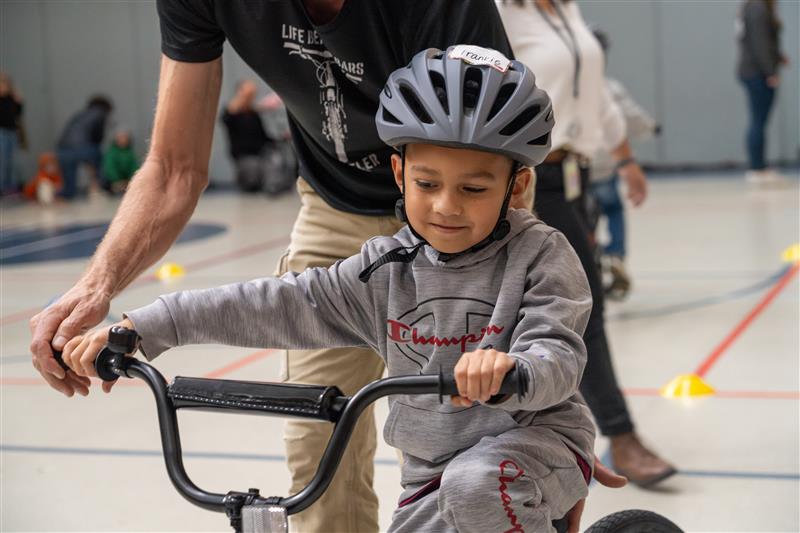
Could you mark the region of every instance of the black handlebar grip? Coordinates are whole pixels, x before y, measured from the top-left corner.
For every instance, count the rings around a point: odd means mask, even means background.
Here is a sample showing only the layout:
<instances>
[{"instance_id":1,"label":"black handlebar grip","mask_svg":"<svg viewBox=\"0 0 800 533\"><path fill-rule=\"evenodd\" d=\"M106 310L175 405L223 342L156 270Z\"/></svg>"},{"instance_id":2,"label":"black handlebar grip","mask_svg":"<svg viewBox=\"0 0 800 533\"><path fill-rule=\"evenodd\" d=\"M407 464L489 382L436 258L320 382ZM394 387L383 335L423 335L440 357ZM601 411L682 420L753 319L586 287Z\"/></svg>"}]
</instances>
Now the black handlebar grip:
<instances>
[{"instance_id":1,"label":"black handlebar grip","mask_svg":"<svg viewBox=\"0 0 800 533\"><path fill-rule=\"evenodd\" d=\"M109 332L108 342L106 346L98 355L95 361L95 369L99 377L105 381L114 381L122 375L129 377L126 371L127 367L125 363L127 358L127 354L135 352L139 344L140 338L136 331L120 326L113 326Z\"/></svg>"},{"instance_id":2,"label":"black handlebar grip","mask_svg":"<svg viewBox=\"0 0 800 533\"><path fill-rule=\"evenodd\" d=\"M489 404L505 396L515 394L520 401L528 391L530 384L530 378L527 368L516 361L516 367L508 372L505 376L497 395L492 396L489 401ZM450 396L459 395L457 384L454 375L445 375L440 372L439 376L440 392L440 404L444 395Z\"/></svg>"},{"instance_id":3,"label":"black handlebar grip","mask_svg":"<svg viewBox=\"0 0 800 533\"><path fill-rule=\"evenodd\" d=\"M71 370L71 368L63 361L62 352L60 351L53 350L53 357L62 368L65 372Z\"/></svg>"},{"instance_id":4,"label":"black handlebar grip","mask_svg":"<svg viewBox=\"0 0 800 533\"><path fill-rule=\"evenodd\" d=\"M136 331L120 326L113 326L109 332L108 344L107 345L108 349L116 353L125 354L133 353L138 347L140 338Z\"/></svg>"},{"instance_id":5,"label":"black handlebar grip","mask_svg":"<svg viewBox=\"0 0 800 533\"><path fill-rule=\"evenodd\" d=\"M120 376L114 370L120 361L120 359L126 355L117 353L106 347L99 353L94 363L94 366L99 378L107 382L116 381Z\"/></svg>"},{"instance_id":6,"label":"black handlebar grip","mask_svg":"<svg viewBox=\"0 0 800 533\"><path fill-rule=\"evenodd\" d=\"M133 353L138 347L140 339L136 331L119 326L115 326L110 329L108 342L98 355L94 363L95 369L99 377L105 381L114 381L121 376L114 369L120 369L124 372L124 362L126 354ZM65 371L71 370L67 364L63 361L62 352L53 350L54 358Z\"/></svg>"}]
</instances>

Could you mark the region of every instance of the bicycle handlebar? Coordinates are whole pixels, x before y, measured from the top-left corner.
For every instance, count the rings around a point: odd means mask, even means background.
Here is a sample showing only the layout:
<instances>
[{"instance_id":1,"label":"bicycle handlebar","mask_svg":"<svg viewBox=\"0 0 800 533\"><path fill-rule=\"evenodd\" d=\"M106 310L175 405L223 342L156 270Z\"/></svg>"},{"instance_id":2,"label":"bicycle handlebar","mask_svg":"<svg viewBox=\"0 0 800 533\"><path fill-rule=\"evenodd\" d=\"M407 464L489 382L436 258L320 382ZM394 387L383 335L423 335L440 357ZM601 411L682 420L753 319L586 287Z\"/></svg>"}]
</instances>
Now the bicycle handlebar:
<instances>
[{"instance_id":1,"label":"bicycle handlebar","mask_svg":"<svg viewBox=\"0 0 800 533\"><path fill-rule=\"evenodd\" d=\"M135 331L115 326L109 333L109 342L95 360L97 374L106 381L113 381L121 376L141 379L147 383L155 397L165 463L171 481L180 494L193 504L208 510L224 512L234 521L233 513L238 513L243 505L277 505L285 508L288 515L298 513L313 504L327 489L337 468L358 419L365 408L382 397L399 394L413 395L424 394L438 394L441 403L443 397L459 394L454 376L445 374L389 377L368 384L351 397L346 397L334 387L326 389L319 401L325 401L326 410L323 415L313 416L335 422L334 429L314 477L308 485L297 494L287 497L262 497L255 488L246 493L232 491L227 494L219 494L203 491L190 480L184 468L176 411L182 407L215 408L248 412L258 411L286 416L310 416L287 409L287 402L297 395L287 393L269 397L257 396L265 385L271 393L282 390L294 392L302 385L282 384L263 384L225 380L199 380L203 386L222 387L223 392L214 391L214 398L203 402L203 391L189 404L177 401L170 390L178 381L194 378L178 378L169 386L162 374L149 364L126 355L136 350L139 338ZM516 395L520 398L527 392L530 378L524 366L519 366L507 374L500 389L499 395ZM246 401L231 402L223 395L233 390L237 399L244 397ZM59 352L54 352L55 359L67 370ZM243 386L248 386L246 395L241 392ZM315 391L324 389L311 387Z\"/></svg>"}]
</instances>

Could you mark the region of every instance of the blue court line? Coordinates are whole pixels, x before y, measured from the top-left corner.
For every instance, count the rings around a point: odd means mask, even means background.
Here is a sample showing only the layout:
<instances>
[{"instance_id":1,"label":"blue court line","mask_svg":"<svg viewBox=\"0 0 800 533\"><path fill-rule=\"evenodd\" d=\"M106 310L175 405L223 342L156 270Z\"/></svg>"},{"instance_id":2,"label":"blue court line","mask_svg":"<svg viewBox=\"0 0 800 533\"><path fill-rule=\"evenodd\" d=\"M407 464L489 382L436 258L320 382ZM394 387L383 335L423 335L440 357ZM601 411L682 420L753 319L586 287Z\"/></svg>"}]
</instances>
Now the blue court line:
<instances>
[{"instance_id":1,"label":"blue court line","mask_svg":"<svg viewBox=\"0 0 800 533\"><path fill-rule=\"evenodd\" d=\"M714 477L733 478L756 479L781 480L786 480L795 481L800 480L800 474L767 473L751 472L737 472L690 470L679 470L676 475L681 475L693 477Z\"/></svg>"},{"instance_id":2,"label":"blue court line","mask_svg":"<svg viewBox=\"0 0 800 533\"><path fill-rule=\"evenodd\" d=\"M657 308L631 311L625 311L607 315L606 320L618 320L622 321L656 317L693 310L738 299L758 293L765 289L769 288L782 278L791 267L791 265L787 265L768 278L753 285L724 294L682 303L675 304Z\"/></svg>"},{"instance_id":3,"label":"blue court line","mask_svg":"<svg viewBox=\"0 0 800 533\"><path fill-rule=\"evenodd\" d=\"M0 451L5 452L75 455L94 455L136 457L163 457L162 450L147 450L84 448L51 447L29 446L0 445ZM277 462L286 462L286 457L281 455L234 453L214 452L199 452L183 451L183 456L187 458L220 459ZM394 459L383 459L377 458L374 462L379 465L398 465L398 461Z\"/></svg>"},{"instance_id":4,"label":"blue court line","mask_svg":"<svg viewBox=\"0 0 800 533\"><path fill-rule=\"evenodd\" d=\"M47 447L4 445L0 445L0 451L5 452L74 455L141 457L162 457L162 452L158 450L138 450L86 448ZM703 471L681 470L675 475L684 475L694 477L715 477L749 479L785 480L794 481L800 480L800 474L784 473L741 472L719 471ZM187 458L220 459L277 462L285 462L287 457L279 455L235 453L213 452L196 452L184 451L183 456ZM383 459L379 458L374 461L377 465L397 466L399 462L395 459ZM601 459L604 464L610 465L610 453L606 452ZM597 483L593 479L592 486Z\"/></svg>"}]
</instances>

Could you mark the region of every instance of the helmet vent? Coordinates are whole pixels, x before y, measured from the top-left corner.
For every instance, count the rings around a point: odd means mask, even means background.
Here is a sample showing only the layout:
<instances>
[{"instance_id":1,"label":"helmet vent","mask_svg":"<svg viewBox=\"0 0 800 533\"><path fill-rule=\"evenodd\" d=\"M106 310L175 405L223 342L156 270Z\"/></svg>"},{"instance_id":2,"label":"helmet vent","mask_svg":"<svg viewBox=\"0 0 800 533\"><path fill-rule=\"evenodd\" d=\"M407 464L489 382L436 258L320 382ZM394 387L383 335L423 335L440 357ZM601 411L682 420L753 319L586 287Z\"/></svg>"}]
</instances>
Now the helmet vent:
<instances>
[{"instance_id":1,"label":"helmet vent","mask_svg":"<svg viewBox=\"0 0 800 533\"><path fill-rule=\"evenodd\" d=\"M402 84L399 89L402 96L409 108L420 121L427 124L432 124L433 120L428 113L413 90Z\"/></svg>"},{"instance_id":2,"label":"helmet vent","mask_svg":"<svg viewBox=\"0 0 800 533\"><path fill-rule=\"evenodd\" d=\"M549 132L537 138L527 142L526 144L530 145L539 146L546 146L549 140L550 133Z\"/></svg>"},{"instance_id":3,"label":"helmet vent","mask_svg":"<svg viewBox=\"0 0 800 533\"><path fill-rule=\"evenodd\" d=\"M470 116L477 105L481 91L483 78L480 69L473 67L467 68L464 76L462 97L463 107L463 111L465 115Z\"/></svg>"},{"instance_id":4,"label":"helmet vent","mask_svg":"<svg viewBox=\"0 0 800 533\"><path fill-rule=\"evenodd\" d=\"M401 121L391 113L384 107L383 108L383 120L388 123L397 124L401 124Z\"/></svg>"},{"instance_id":5,"label":"helmet vent","mask_svg":"<svg viewBox=\"0 0 800 533\"><path fill-rule=\"evenodd\" d=\"M540 105L532 105L524 110L498 132L500 134L506 136L513 135L540 113L541 109Z\"/></svg>"},{"instance_id":6,"label":"helmet vent","mask_svg":"<svg viewBox=\"0 0 800 533\"><path fill-rule=\"evenodd\" d=\"M498 92L497 96L487 118L487 122L491 120L504 106L506 104L517 87L516 83L503 84Z\"/></svg>"},{"instance_id":7,"label":"helmet vent","mask_svg":"<svg viewBox=\"0 0 800 533\"><path fill-rule=\"evenodd\" d=\"M449 106L447 96L446 86L444 77L438 72L431 70L429 72L430 79L434 89L434 91L446 114L449 114Z\"/></svg>"}]
</instances>

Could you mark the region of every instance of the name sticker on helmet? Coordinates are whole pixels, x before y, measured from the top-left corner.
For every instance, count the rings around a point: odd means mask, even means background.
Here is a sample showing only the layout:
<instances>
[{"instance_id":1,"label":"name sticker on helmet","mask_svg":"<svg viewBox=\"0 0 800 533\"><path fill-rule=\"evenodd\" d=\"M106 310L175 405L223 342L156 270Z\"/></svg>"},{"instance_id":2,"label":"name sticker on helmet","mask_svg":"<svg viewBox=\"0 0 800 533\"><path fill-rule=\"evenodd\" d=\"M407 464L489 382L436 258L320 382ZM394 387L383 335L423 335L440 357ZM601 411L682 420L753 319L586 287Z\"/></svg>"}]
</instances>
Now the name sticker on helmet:
<instances>
[{"instance_id":1,"label":"name sticker on helmet","mask_svg":"<svg viewBox=\"0 0 800 533\"><path fill-rule=\"evenodd\" d=\"M506 72L511 62L501 53L495 50L473 45L457 45L449 52L448 57L452 59L460 59L470 64L482 66L481 65L489 66L496 69L501 72Z\"/></svg>"}]
</instances>

